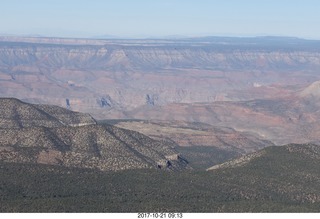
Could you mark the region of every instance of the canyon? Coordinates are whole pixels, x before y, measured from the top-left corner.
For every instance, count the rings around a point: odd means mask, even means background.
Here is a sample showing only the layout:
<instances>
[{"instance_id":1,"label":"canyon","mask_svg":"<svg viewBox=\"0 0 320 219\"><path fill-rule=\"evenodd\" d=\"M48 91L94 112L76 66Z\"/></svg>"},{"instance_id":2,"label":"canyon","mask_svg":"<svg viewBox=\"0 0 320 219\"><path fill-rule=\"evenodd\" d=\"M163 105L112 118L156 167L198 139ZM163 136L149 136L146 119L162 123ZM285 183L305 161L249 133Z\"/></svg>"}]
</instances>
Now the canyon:
<instances>
[{"instance_id":1,"label":"canyon","mask_svg":"<svg viewBox=\"0 0 320 219\"><path fill-rule=\"evenodd\" d=\"M320 63L319 42L287 38L213 38L174 40L93 40L37 38L26 39L2 37L0 41L0 87L2 97L10 96L31 102L49 103L70 108L74 110L89 113L98 119L115 118L131 118L131 112L146 106L164 106L174 103L190 103L246 100L277 96L284 96L296 88L287 86L306 85L320 79L317 73Z\"/></svg>"},{"instance_id":2,"label":"canyon","mask_svg":"<svg viewBox=\"0 0 320 219\"><path fill-rule=\"evenodd\" d=\"M35 37L0 37L0 212L267 212L319 212L320 195L319 185L320 101L320 41L285 37L265 37L245 38L213 37L173 39L78 39Z\"/></svg>"},{"instance_id":3,"label":"canyon","mask_svg":"<svg viewBox=\"0 0 320 219\"><path fill-rule=\"evenodd\" d=\"M29 103L54 105L70 110L89 114L96 120L119 120L115 125L119 127L141 132L155 140L165 141L178 147L193 149L203 147L215 148L212 154L228 152L226 158L233 158L268 146L295 143L318 143L320 128L317 122L320 116L318 111L320 87L319 69L320 65L320 41L285 37L260 37L248 38L214 37L175 39L74 39L35 37L0 37L0 96L17 98ZM218 164L214 162L209 165Z\"/></svg>"}]
</instances>

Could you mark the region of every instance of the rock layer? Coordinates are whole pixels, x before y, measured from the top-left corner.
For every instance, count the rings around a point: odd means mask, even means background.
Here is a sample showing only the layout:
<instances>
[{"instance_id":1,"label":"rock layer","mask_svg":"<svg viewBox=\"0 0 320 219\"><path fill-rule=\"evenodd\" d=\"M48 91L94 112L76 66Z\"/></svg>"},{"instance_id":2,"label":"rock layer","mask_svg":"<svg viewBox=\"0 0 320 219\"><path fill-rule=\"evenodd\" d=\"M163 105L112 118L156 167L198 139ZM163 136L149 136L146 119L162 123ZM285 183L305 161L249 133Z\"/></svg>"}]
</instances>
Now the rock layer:
<instances>
[{"instance_id":1,"label":"rock layer","mask_svg":"<svg viewBox=\"0 0 320 219\"><path fill-rule=\"evenodd\" d=\"M277 89L273 84L288 85L304 83L320 79L318 72L320 64L319 42L288 38L214 38L167 40L96 40L1 37L0 42L0 92L2 97L14 97L36 103L46 103L53 104L83 112L88 112L96 118L127 118L126 111L137 110L142 106L159 107L174 103L187 103L210 102L230 100L247 100L253 96L250 92L239 94L238 90L257 88L254 97L261 98L270 92L278 94ZM270 90L262 91L264 86L272 85Z\"/></svg>"}]
</instances>

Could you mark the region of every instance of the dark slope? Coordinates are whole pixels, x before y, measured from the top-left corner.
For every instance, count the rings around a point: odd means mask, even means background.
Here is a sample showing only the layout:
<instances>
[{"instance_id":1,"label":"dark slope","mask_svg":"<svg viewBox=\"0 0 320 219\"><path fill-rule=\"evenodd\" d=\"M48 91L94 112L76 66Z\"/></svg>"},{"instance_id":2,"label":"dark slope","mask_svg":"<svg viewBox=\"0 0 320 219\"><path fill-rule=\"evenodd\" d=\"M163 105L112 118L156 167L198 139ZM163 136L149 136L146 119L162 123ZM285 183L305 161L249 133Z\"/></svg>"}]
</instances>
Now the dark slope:
<instances>
[{"instance_id":1,"label":"dark slope","mask_svg":"<svg viewBox=\"0 0 320 219\"><path fill-rule=\"evenodd\" d=\"M281 147L271 147L263 149L260 153L256 153L242 165L230 166L212 171L202 172L182 172L176 173L151 170L131 170L115 172L98 172L91 170L74 169L42 165L25 165L0 163L0 197L2 201L0 208L2 212L138 212L320 212L320 202L319 146L314 145L289 145Z\"/></svg>"},{"instance_id":2,"label":"dark slope","mask_svg":"<svg viewBox=\"0 0 320 219\"><path fill-rule=\"evenodd\" d=\"M145 168L182 169L188 168L187 162L173 148L170 144L150 139L148 137L136 132L118 128L108 125L101 126L95 124L95 120L89 115L70 111L56 106L27 104L15 99L0 99L0 113L2 121L0 124L0 160L5 162L24 163L36 163L66 166L69 167L75 167L99 169L104 171L108 170L141 169Z\"/></svg>"},{"instance_id":3,"label":"dark slope","mask_svg":"<svg viewBox=\"0 0 320 219\"><path fill-rule=\"evenodd\" d=\"M311 144L306 144L302 145L296 144L292 144L284 146L274 146L266 148L260 151L220 165L215 166L208 172L220 178L224 181L229 183L235 187L234 193L238 195L240 199L250 202L254 201L273 202L297 204L303 206L313 204L319 205L320 201L320 174L319 170L320 152L320 146ZM246 209L251 209L247 207Z\"/></svg>"}]
</instances>

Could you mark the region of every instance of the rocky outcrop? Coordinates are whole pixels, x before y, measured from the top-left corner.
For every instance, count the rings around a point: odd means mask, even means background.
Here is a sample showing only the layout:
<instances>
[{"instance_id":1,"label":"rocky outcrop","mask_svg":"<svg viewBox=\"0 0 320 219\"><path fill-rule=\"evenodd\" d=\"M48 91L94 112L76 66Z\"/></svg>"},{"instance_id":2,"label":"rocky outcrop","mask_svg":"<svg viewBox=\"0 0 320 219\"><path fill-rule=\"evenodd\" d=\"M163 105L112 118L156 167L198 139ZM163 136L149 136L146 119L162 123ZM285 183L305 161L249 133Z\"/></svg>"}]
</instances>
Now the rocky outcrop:
<instances>
[{"instance_id":1,"label":"rocky outcrop","mask_svg":"<svg viewBox=\"0 0 320 219\"><path fill-rule=\"evenodd\" d=\"M102 97L98 99L97 98L97 102L101 108L112 107L112 101L110 97L108 96L104 97Z\"/></svg>"}]
</instances>

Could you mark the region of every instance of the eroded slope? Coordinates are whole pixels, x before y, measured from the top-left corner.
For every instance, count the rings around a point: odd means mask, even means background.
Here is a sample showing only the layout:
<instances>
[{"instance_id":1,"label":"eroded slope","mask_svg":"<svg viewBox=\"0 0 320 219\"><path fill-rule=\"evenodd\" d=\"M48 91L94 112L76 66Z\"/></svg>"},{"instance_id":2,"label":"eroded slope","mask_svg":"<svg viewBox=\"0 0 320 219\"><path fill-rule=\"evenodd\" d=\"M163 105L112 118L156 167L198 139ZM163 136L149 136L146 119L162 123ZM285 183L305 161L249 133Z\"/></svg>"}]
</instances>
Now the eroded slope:
<instances>
[{"instance_id":1,"label":"eroded slope","mask_svg":"<svg viewBox=\"0 0 320 219\"><path fill-rule=\"evenodd\" d=\"M0 160L5 162L24 163L38 163L71 167L91 168L105 171L110 170L137 169L149 168L172 169L183 169L188 168L187 161L183 159L179 153L173 149L172 145L151 139L137 132L122 129L109 125L96 125L94 119L88 115L74 112L58 107L46 105L36 105L24 103L15 99L0 99L1 107L2 122L0 128Z\"/></svg>"}]
</instances>

